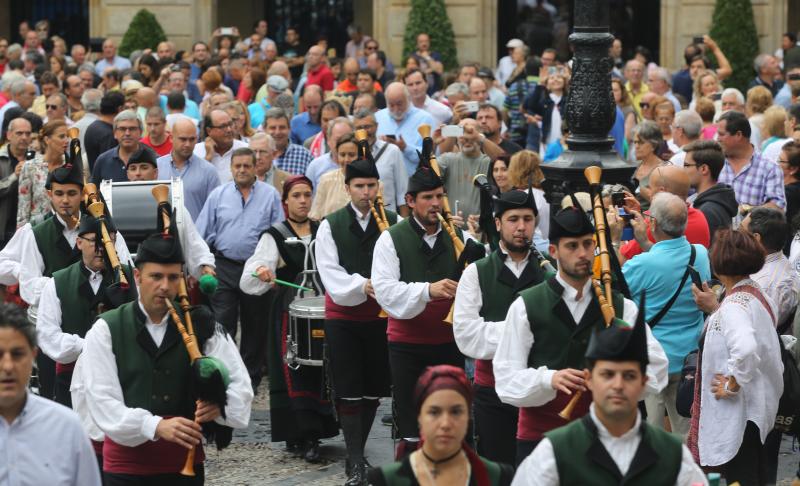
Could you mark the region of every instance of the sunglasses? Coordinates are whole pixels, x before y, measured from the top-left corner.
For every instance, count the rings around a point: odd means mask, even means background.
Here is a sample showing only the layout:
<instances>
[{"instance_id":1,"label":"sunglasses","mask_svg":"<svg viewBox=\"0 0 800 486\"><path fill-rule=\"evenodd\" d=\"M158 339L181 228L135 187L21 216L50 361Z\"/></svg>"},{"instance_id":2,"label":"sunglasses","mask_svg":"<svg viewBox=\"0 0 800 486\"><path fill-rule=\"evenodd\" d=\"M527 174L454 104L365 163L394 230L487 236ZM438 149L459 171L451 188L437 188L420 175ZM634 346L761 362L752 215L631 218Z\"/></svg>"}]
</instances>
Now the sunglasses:
<instances>
[{"instance_id":1,"label":"sunglasses","mask_svg":"<svg viewBox=\"0 0 800 486\"><path fill-rule=\"evenodd\" d=\"M639 104L640 108L645 108L645 109L650 107L650 104L646 102L640 102Z\"/></svg>"},{"instance_id":2,"label":"sunglasses","mask_svg":"<svg viewBox=\"0 0 800 486\"><path fill-rule=\"evenodd\" d=\"M47 110L56 110L60 108L60 106L59 105L55 105L47 104L46 107Z\"/></svg>"}]
</instances>

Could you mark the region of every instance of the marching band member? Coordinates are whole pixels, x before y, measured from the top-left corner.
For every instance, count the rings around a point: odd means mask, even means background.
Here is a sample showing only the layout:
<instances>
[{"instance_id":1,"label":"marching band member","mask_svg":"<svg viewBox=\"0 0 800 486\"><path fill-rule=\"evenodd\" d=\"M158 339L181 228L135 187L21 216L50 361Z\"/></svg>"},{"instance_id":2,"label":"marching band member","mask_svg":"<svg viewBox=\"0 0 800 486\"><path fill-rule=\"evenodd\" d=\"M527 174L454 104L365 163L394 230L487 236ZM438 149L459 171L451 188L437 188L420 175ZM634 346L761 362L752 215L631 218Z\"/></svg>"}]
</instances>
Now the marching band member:
<instances>
[{"instance_id":1,"label":"marching band member","mask_svg":"<svg viewBox=\"0 0 800 486\"><path fill-rule=\"evenodd\" d=\"M364 457L365 445L374 420L380 397L390 396L390 378L386 335L387 319L379 317L380 310L370 278L374 246L381 232L397 222L397 214L385 210L386 221L376 221L383 209L373 206L379 192L379 174L366 141L359 141L362 157L345 166L344 187L350 203L328 215L320 224L315 249L320 276L325 290L325 336L336 408L347 450L346 473L348 477L345 486L360 486L365 483L367 468ZM347 143L340 140L337 149L341 149Z\"/></svg>"},{"instance_id":2,"label":"marching band member","mask_svg":"<svg viewBox=\"0 0 800 486\"><path fill-rule=\"evenodd\" d=\"M215 259L207 244L199 234L187 208L183 205L181 218L182 224L177 225L179 236L183 246L182 250L186 259L186 267L189 273L195 278L199 278L204 275L215 276ZM151 151L142 151L142 156L133 161L133 156L126 167L128 181L152 181L157 179L158 171L156 160Z\"/></svg>"},{"instance_id":3,"label":"marching band member","mask_svg":"<svg viewBox=\"0 0 800 486\"><path fill-rule=\"evenodd\" d=\"M642 309L632 330L624 323L612 325L605 329L594 328L585 355L587 369L583 370L585 385L592 395L589 413L581 419L547 432L532 454L523 461L512 484L516 486L574 486L590 484L656 484L685 486L708 483L705 476L680 438L642 420L638 406L648 380L645 370L649 363L648 340Z\"/></svg>"},{"instance_id":4,"label":"marching band member","mask_svg":"<svg viewBox=\"0 0 800 486\"><path fill-rule=\"evenodd\" d=\"M454 341L452 326L444 321L453 303L457 285L453 278L458 267L455 255L454 243L439 221L445 195L442 181L423 156L417 171L409 178L406 201L412 215L381 234L374 248L371 279L377 302L389 316L387 329L389 356L393 393L393 403L397 436L401 439L397 452L398 458L416 448L419 436L416 411L413 400L413 390L417 379L426 367L441 364L464 367L464 358ZM455 229L456 238L465 239L460 230Z\"/></svg>"},{"instance_id":5,"label":"marching band member","mask_svg":"<svg viewBox=\"0 0 800 486\"><path fill-rule=\"evenodd\" d=\"M339 433L330 402L319 393L323 387L323 372L319 367L301 366L292 370L283 360L288 328L288 308L297 291L285 286L278 286L272 292L266 325L269 329L267 339L267 362L270 373L269 381L271 437L272 442L285 441L287 450L312 463L319 461L319 439L333 437ZM308 217L312 201L312 182L305 176L299 175L288 178L284 183L282 201L287 219L274 225L262 233L253 255L246 262L238 286L249 295L263 295L275 287L275 278L288 282L295 282L304 269L304 245L288 245L287 239L296 238L309 245L316 237L319 224Z\"/></svg>"},{"instance_id":6,"label":"marching band member","mask_svg":"<svg viewBox=\"0 0 800 486\"><path fill-rule=\"evenodd\" d=\"M530 453L546 432L568 423L559 414L577 390L584 390L584 354L593 328L604 325L599 304L592 288L592 264L595 253L595 229L583 210L577 205L557 212L551 219L549 252L557 260L558 273L541 284L521 292L509 309L493 361L496 390L501 402L520 407L517 435L517 465ZM665 353L647 328L647 339L650 362L648 366L648 389L654 391L662 390L667 380L667 361ZM614 291L612 305L618 318L630 323L636 321L637 309L633 302ZM588 411L592 396L585 392L575 406L572 418L583 417Z\"/></svg>"},{"instance_id":7,"label":"marching band member","mask_svg":"<svg viewBox=\"0 0 800 486\"><path fill-rule=\"evenodd\" d=\"M504 193L494 200L494 219L500 238L499 248L486 257L468 266L463 273L456 293L453 329L456 342L462 353L475 359L474 396L474 414L478 453L489 459L511 465L515 464L518 409L511 405L501 403L494 389L495 383L491 361L495 354L507 311L519 291L540 283L545 279L545 273L530 250L537 219L539 215L535 200L530 192L512 190Z\"/></svg>"},{"instance_id":8,"label":"marching band member","mask_svg":"<svg viewBox=\"0 0 800 486\"><path fill-rule=\"evenodd\" d=\"M54 272L65 268L80 259L80 254L75 248L80 219L87 216L81 214L82 191L84 183L81 165L67 163L47 175L46 186L53 210L53 215L33 227L28 223L19 229L21 253L19 276L21 297L31 306L38 307L42 289ZM37 362L40 394L51 399L54 393L55 364L45 353L38 353ZM111 228L109 231L116 234L115 248L120 261L125 264L131 263L131 258L123 237Z\"/></svg>"},{"instance_id":9,"label":"marching band member","mask_svg":"<svg viewBox=\"0 0 800 486\"><path fill-rule=\"evenodd\" d=\"M130 285L124 286L114 282L115 274L106 263L99 221L88 215L81 218L75 247L81 252L81 260L63 269L56 271L46 283L42 291L36 328L40 350L56 362L55 400L71 408L70 385L74 364L83 349L85 334L90 328L98 314L116 307L135 298L136 292L133 282L131 268L125 264L123 270Z\"/></svg>"},{"instance_id":10,"label":"marching band member","mask_svg":"<svg viewBox=\"0 0 800 486\"><path fill-rule=\"evenodd\" d=\"M216 358L224 364L229 380L224 396L226 404L223 408L209 401L196 399L191 384L195 375L188 351L167 306L177 295L184 261L178 236L173 225L169 234L157 233L147 238L138 248L134 278L139 290L139 298L101 315L86 335L83 352L78 361L83 370L73 378L83 381L77 384L85 393L85 405L92 420L105 435L103 450L104 485L202 485L204 477L202 448L198 449L194 462L196 477L186 477L179 474L189 451L197 446L203 438L201 424L212 421L219 425L242 428L248 425L253 395L249 377L232 338L206 311L204 320L195 309L191 311L202 355ZM186 316L178 308L177 315L184 321Z\"/></svg>"}]
</instances>

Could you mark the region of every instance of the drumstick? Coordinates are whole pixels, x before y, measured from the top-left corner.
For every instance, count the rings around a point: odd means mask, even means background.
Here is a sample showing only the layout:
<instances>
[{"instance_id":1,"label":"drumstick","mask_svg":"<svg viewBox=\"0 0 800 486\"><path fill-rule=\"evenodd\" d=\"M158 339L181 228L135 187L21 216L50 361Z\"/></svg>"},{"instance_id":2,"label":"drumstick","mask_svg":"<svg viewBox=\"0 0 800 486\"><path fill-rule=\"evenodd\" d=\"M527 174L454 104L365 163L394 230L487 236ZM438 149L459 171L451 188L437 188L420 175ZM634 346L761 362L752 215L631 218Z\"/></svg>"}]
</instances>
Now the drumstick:
<instances>
[{"instance_id":1,"label":"drumstick","mask_svg":"<svg viewBox=\"0 0 800 486\"><path fill-rule=\"evenodd\" d=\"M305 287L289 282L279 279L275 278L271 280L271 281L277 284L301 290L310 292L314 290L312 288ZM259 278L258 273L252 272L251 276Z\"/></svg>"}]
</instances>

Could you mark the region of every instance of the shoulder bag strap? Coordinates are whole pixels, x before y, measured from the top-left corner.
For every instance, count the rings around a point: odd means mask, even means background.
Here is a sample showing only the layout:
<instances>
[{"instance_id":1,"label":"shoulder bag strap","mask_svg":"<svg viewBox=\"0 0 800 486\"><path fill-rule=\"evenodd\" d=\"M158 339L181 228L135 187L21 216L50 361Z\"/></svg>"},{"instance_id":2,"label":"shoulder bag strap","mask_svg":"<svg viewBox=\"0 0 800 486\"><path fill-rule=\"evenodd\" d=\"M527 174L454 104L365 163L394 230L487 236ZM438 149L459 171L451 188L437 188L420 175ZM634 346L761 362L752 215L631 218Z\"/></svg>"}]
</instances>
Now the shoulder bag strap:
<instances>
[{"instance_id":1,"label":"shoulder bag strap","mask_svg":"<svg viewBox=\"0 0 800 486\"><path fill-rule=\"evenodd\" d=\"M654 328L666 314L672 306L678 297L689 275L689 267L693 265L695 260L696 252L693 243L690 247L690 258L686 269L677 289L670 299L660 311L651 319L648 322L651 328Z\"/></svg>"}]
</instances>

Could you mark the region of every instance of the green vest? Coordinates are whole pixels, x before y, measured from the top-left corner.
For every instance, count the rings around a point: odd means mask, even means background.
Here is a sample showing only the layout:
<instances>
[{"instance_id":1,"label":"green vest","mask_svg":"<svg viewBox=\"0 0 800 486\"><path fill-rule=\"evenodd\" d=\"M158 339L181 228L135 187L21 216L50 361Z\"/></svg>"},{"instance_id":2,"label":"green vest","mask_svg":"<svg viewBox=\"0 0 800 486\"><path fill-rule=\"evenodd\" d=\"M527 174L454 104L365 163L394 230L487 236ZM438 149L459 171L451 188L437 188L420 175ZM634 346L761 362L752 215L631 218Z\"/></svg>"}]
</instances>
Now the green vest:
<instances>
[{"instance_id":1,"label":"green vest","mask_svg":"<svg viewBox=\"0 0 800 486\"><path fill-rule=\"evenodd\" d=\"M544 272L531 259L518 279L504 263L504 259L501 255L499 249L486 257L479 260L475 263L482 296L482 305L479 315L488 321L504 321L508 310L520 291L542 282L544 278Z\"/></svg>"},{"instance_id":2,"label":"green vest","mask_svg":"<svg viewBox=\"0 0 800 486\"><path fill-rule=\"evenodd\" d=\"M90 328L98 314L98 310L104 305L105 290L113 281L109 272L104 272L102 281L97 293L94 293L88 280L88 271L81 260L53 273L53 278L62 313L61 328L64 333L73 334L83 337ZM126 274L130 270L126 268Z\"/></svg>"},{"instance_id":3,"label":"green vest","mask_svg":"<svg viewBox=\"0 0 800 486\"><path fill-rule=\"evenodd\" d=\"M386 465L379 468L384 480L386 486L411 486L415 484L419 484L415 477L410 463L410 459L407 456L404 460ZM510 483L513 475L510 466L506 465L504 469L500 464L481 457L479 457L486 469L490 485L495 486ZM476 485L474 474L470 477L469 486Z\"/></svg>"},{"instance_id":4,"label":"green vest","mask_svg":"<svg viewBox=\"0 0 800 486\"><path fill-rule=\"evenodd\" d=\"M413 217L409 217L390 227L388 231L392 239L400 265L400 281L408 283L417 282L427 282L432 283L447 278L452 278L455 273L456 265L455 253L452 240L444 229L438 234L433 249L422 239L424 231L416 222L412 223ZM460 239L462 235L461 229L455 229Z\"/></svg>"},{"instance_id":5,"label":"green vest","mask_svg":"<svg viewBox=\"0 0 800 486\"><path fill-rule=\"evenodd\" d=\"M600 307L594 294L580 322L576 323L562 298L563 288L554 276L544 282L519 293L525 305L531 328L535 339L529 355L528 366L534 368L545 366L550 369L563 369L568 368L585 369L585 354L592 331L595 327L604 325ZM615 291L612 298L616 316L622 319L624 310L624 300L623 295Z\"/></svg>"},{"instance_id":6,"label":"green vest","mask_svg":"<svg viewBox=\"0 0 800 486\"><path fill-rule=\"evenodd\" d=\"M643 422L640 427L642 438L635 455L626 474L622 474L598 438L597 426L588 415L565 426L544 433L552 442L559 478L559 483L563 486L571 486L594 485L598 486L637 485L675 485L680 470L682 458L682 442L676 436Z\"/></svg>"},{"instance_id":7,"label":"green vest","mask_svg":"<svg viewBox=\"0 0 800 486\"><path fill-rule=\"evenodd\" d=\"M53 216L36 225L32 229L38 250L42 257L45 267L42 275L46 277L51 277L54 272L58 270L63 269L75 262L80 260L80 252L71 247L63 235L63 227L57 217Z\"/></svg>"},{"instance_id":8,"label":"green vest","mask_svg":"<svg viewBox=\"0 0 800 486\"><path fill-rule=\"evenodd\" d=\"M192 372L188 353L171 317L166 321L167 329L161 345L157 347L145 326L146 318L140 308L137 300L125 304L100 316L108 325L111 334L112 348L115 358L126 407L145 409L156 415L165 416L181 416L192 418L195 407L193 396L191 392ZM176 311L183 318L180 308L176 305Z\"/></svg>"},{"instance_id":9,"label":"green vest","mask_svg":"<svg viewBox=\"0 0 800 486\"><path fill-rule=\"evenodd\" d=\"M352 206L348 204L342 208L330 214L325 218L329 223L333 239L336 243L339 263L349 274L358 274L366 278L370 278L371 272L373 252L376 241L381 234L374 217L370 217L366 230L362 229L355 217L355 213ZM386 215L390 226L397 223L397 215L393 212L387 210Z\"/></svg>"},{"instance_id":10,"label":"green vest","mask_svg":"<svg viewBox=\"0 0 800 486\"><path fill-rule=\"evenodd\" d=\"M303 245L292 245L286 244L287 237L301 239L294 231L287 219L270 227L264 232L270 234L273 238L275 242L279 253L285 264L276 270L276 277L285 281L294 282L297 277L304 269L305 249ZM312 236L311 241L315 240L319 223L315 221L309 221Z\"/></svg>"}]
</instances>

